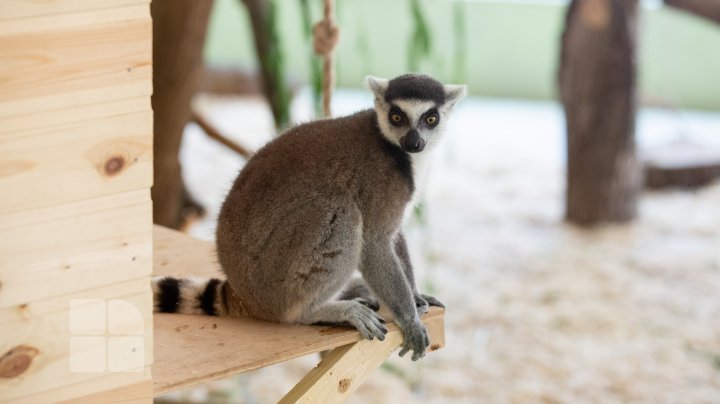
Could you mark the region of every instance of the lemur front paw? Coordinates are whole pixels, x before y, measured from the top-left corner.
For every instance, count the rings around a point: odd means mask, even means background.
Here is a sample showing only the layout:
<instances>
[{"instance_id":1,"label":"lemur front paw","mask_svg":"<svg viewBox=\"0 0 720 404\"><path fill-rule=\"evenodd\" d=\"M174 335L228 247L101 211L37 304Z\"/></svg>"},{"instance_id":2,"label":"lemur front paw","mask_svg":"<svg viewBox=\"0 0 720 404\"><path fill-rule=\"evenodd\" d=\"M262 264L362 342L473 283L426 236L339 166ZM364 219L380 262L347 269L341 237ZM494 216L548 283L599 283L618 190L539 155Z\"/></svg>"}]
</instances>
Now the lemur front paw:
<instances>
[{"instance_id":1,"label":"lemur front paw","mask_svg":"<svg viewBox=\"0 0 720 404\"><path fill-rule=\"evenodd\" d=\"M388 331L386 327L384 326L385 320L372 310L373 309L364 304L359 302L355 299L351 307L346 311L347 319L361 334L365 338L369 340L377 338L381 341L385 340L385 335Z\"/></svg>"},{"instance_id":2,"label":"lemur front paw","mask_svg":"<svg viewBox=\"0 0 720 404\"><path fill-rule=\"evenodd\" d=\"M428 347L430 343L425 326L421 322L417 321L407 326L402 327L404 338L403 346L399 354L402 358L409 350L413 350L412 359L414 361L424 357L426 348Z\"/></svg>"}]
</instances>

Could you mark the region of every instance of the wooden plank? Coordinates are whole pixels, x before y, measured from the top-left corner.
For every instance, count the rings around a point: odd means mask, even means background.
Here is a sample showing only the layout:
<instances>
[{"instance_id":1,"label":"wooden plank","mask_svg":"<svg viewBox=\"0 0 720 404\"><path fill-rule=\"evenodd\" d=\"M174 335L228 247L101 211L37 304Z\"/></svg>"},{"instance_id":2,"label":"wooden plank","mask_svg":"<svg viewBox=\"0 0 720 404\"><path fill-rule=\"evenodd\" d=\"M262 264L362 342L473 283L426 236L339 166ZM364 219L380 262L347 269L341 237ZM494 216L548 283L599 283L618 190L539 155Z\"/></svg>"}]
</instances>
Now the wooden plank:
<instances>
[{"instance_id":1,"label":"wooden plank","mask_svg":"<svg viewBox=\"0 0 720 404\"><path fill-rule=\"evenodd\" d=\"M152 111L103 118L72 124L59 125L7 135L0 135L0 189L6 191L0 203L0 214L75 201L142 188L149 188L152 184Z\"/></svg>"},{"instance_id":2,"label":"wooden plank","mask_svg":"<svg viewBox=\"0 0 720 404\"><path fill-rule=\"evenodd\" d=\"M0 401L16 399L90 380L97 380L104 390L150 379L149 366L152 362L152 295L149 285L149 276L131 281L75 293L28 304L21 307L11 307L0 309L0 324L3 330L3 337L0 343L0 357L7 358L7 353L22 347L32 352L29 362L17 361L26 365L13 374L0 379ZM76 390L65 397L54 397L52 401L58 401L92 393Z\"/></svg>"},{"instance_id":3,"label":"wooden plank","mask_svg":"<svg viewBox=\"0 0 720 404\"><path fill-rule=\"evenodd\" d=\"M361 341L362 337L356 330L343 327L294 326L249 319L225 318L171 314L155 314L155 355L153 367L154 395L158 395L185 387L274 364L312 353L319 352ZM154 272L159 275L180 275L215 276L219 271L210 243L191 239L179 233L155 226ZM442 345L444 309L432 308L423 318L433 342L432 349L439 349ZM388 339L396 340L401 333L395 323L388 323ZM369 344L381 344L378 340Z\"/></svg>"},{"instance_id":4,"label":"wooden plank","mask_svg":"<svg viewBox=\"0 0 720 404\"><path fill-rule=\"evenodd\" d=\"M22 397L4 402L4 404L26 404L49 403L60 403L65 404L74 403L83 404L87 403L98 404L137 403L152 403L152 384L149 371L149 365L144 373L124 375L128 382L121 384L116 380L109 380L103 377L85 381L27 396Z\"/></svg>"},{"instance_id":5,"label":"wooden plank","mask_svg":"<svg viewBox=\"0 0 720 404\"><path fill-rule=\"evenodd\" d=\"M385 340L381 342L364 340L336 348L326 355L318 365L314 368L286 395L279 402L280 404L299 403L305 403L309 404L321 402L336 403L344 402L365 380L371 372L378 368L403 341L402 333L395 333L387 336Z\"/></svg>"},{"instance_id":6,"label":"wooden plank","mask_svg":"<svg viewBox=\"0 0 720 404\"><path fill-rule=\"evenodd\" d=\"M0 138L8 136L17 135L41 128L55 127L67 124L88 122L102 118L107 118L141 112L152 111L150 97L144 96L135 98L112 101L46 111L42 113L36 113L4 117L0 118Z\"/></svg>"},{"instance_id":7,"label":"wooden plank","mask_svg":"<svg viewBox=\"0 0 720 404\"><path fill-rule=\"evenodd\" d=\"M16 35L52 31L58 31L87 26L101 26L126 21L147 19L149 16L149 8L147 2L140 4L136 3L121 7L96 9L90 8L68 13L43 15L26 18L0 20L0 35Z\"/></svg>"},{"instance_id":8,"label":"wooden plank","mask_svg":"<svg viewBox=\"0 0 720 404\"><path fill-rule=\"evenodd\" d=\"M152 93L151 70L151 22L148 11L144 9L144 18L109 24L47 32L7 35L0 35L0 117L18 115L124 99L148 96Z\"/></svg>"},{"instance_id":9,"label":"wooden plank","mask_svg":"<svg viewBox=\"0 0 720 404\"><path fill-rule=\"evenodd\" d=\"M0 217L0 307L7 307L150 275L152 255L151 204L148 189L143 189L56 206L9 214Z\"/></svg>"},{"instance_id":10,"label":"wooden plank","mask_svg":"<svg viewBox=\"0 0 720 404\"><path fill-rule=\"evenodd\" d=\"M352 344L338 347L325 356L320 363L305 376L288 394L281 399L279 403L307 403L330 402L343 402L365 381L372 371L378 368L403 342L402 333L390 333L383 342L362 340ZM444 346L443 317L439 316L425 320L429 330L431 343L429 351L433 351Z\"/></svg>"},{"instance_id":11,"label":"wooden plank","mask_svg":"<svg viewBox=\"0 0 720 404\"><path fill-rule=\"evenodd\" d=\"M139 404L143 403L147 404L152 403L153 399L152 390L152 381L145 381L133 385L116 388L111 390L105 391L71 400L65 401L61 404L69 404L73 403L80 404L90 403L99 404L113 404L117 403L128 404Z\"/></svg>"},{"instance_id":12,"label":"wooden plank","mask_svg":"<svg viewBox=\"0 0 720 404\"><path fill-rule=\"evenodd\" d=\"M77 12L101 9L113 8L131 5L144 4L149 3L149 0L44 0L40 1L36 0L4 0L0 2L0 21L28 18Z\"/></svg>"},{"instance_id":13,"label":"wooden plank","mask_svg":"<svg viewBox=\"0 0 720 404\"><path fill-rule=\"evenodd\" d=\"M403 339L401 332L389 335L383 342L362 340L352 344L338 347L323 357L320 363L313 369L278 402L280 403L291 403L344 402L367 378L376 369L398 348L402 345ZM431 352L444 346L444 332L443 317L435 317L427 322L431 344L427 352Z\"/></svg>"}]
</instances>

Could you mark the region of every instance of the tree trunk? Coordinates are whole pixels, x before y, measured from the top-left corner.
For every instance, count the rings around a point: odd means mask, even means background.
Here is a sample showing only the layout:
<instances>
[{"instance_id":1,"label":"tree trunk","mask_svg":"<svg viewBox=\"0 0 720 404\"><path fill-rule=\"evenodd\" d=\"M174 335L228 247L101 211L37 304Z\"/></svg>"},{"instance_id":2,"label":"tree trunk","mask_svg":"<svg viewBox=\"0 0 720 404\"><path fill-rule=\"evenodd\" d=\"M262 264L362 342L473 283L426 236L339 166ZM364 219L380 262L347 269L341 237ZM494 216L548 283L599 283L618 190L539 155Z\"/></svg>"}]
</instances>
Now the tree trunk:
<instances>
[{"instance_id":1,"label":"tree trunk","mask_svg":"<svg viewBox=\"0 0 720 404\"><path fill-rule=\"evenodd\" d=\"M178 156L184 127L190 118L191 99L195 92L202 67L202 52L209 15L213 4L213 0L152 0L151 11L153 19L153 77L154 93L152 97L152 104L154 112L154 184L152 188L153 208L153 219L155 223L172 228L181 228L188 213L202 213L202 209L189 195L185 188L181 175L181 168Z\"/></svg>"},{"instance_id":2,"label":"tree trunk","mask_svg":"<svg viewBox=\"0 0 720 404\"><path fill-rule=\"evenodd\" d=\"M635 74L635 56L637 0L573 0L568 9L565 30L563 34L559 78L561 100L565 110L567 129L567 166L566 221L581 225L592 225L604 222L623 222L632 220L636 215L637 198L641 184L641 170L636 156L634 134L636 105Z\"/></svg>"}]
</instances>

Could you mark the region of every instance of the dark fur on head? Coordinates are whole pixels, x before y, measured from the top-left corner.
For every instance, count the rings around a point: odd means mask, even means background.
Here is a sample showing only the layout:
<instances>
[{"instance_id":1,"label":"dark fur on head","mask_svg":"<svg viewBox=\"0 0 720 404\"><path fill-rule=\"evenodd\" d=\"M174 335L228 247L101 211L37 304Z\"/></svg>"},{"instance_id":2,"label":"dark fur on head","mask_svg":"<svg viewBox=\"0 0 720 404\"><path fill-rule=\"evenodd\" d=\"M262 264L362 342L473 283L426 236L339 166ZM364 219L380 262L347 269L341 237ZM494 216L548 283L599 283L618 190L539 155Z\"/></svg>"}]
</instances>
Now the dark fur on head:
<instances>
[{"instance_id":1,"label":"dark fur on head","mask_svg":"<svg viewBox=\"0 0 720 404\"><path fill-rule=\"evenodd\" d=\"M420 74L406 74L397 77L389 81L387 89L385 93L385 101L390 102L396 99L408 99L431 100L440 105L444 104L446 99L445 92L442 84L436 80L428 76Z\"/></svg>"}]
</instances>

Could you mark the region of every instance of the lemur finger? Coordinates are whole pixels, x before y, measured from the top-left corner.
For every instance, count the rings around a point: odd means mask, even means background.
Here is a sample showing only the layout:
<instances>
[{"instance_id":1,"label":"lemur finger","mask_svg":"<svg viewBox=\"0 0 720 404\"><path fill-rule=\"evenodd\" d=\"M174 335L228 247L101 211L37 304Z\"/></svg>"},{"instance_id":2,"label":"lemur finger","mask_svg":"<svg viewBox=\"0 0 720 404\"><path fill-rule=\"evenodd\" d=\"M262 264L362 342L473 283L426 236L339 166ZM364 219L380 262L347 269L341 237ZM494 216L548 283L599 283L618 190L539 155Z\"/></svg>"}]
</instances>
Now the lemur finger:
<instances>
[{"instance_id":1,"label":"lemur finger","mask_svg":"<svg viewBox=\"0 0 720 404\"><path fill-rule=\"evenodd\" d=\"M382 325L387 323L385 319L376 313L373 313L373 320Z\"/></svg>"},{"instance_id":2,"label":"lemur finger","mask_svg":"<svg viewBox=\"0 0 720 404\"><path fill-rule=\"evenodd\" d=\"M416 294L414 296L416 307L427 306L428 304L429 303L425 300L424 295Z\"/></svg>"},{"instance_id":3,"label":"lemur finger","mask_svg":"<svg viewBox=\"0 0 720 404\"><path fill-rule=\"evenodd\" d=\"M355 325L355 327L365 339L369 340L373 340L374 339L374 335L362 321L357 321Z\"/></svg>"},{"instance_id":4,"label":"lemur finger","mask_svg":"<svg viewBox=\"0 0 720 404\"><path fill-rule=\"evenodd\" d=\"M384 331L373 323L368 324L368 328L373 334L376 337L381 341L384 341L385 337L386 331Z\"/></svg>"},{"instance_id":5,"label":"lemur finger","mask_svg":"<svg viewBox=\"0 0 720 404\"><path fill-rule=\"evenodd\" d=\"M363 313L358 316L364 324L367 329L375 336L382 341L387 333L387 329L378 321L374 315L370 316Z\"/></svg>"},{"instance_id":6,"label":"lemur finger","mask_svg":"<svg viewBox=\"0 0 720 404\"><path fill-rule=\"evenodd\" d=\"M407 344L406 345L405 344L399 353L399 356L402 357L407 353L410 349Z\"/></svg>"},{"instance_id":7,"label":"lemur finger","mask_svg":"<svg viewBox=\"0 0 720 404\"><path fill-rule=\"evenodd\" d=\"M426 295L421 295L426 301L430 306L445 308L444 304L434 297Z\"/></svg>"}]
</instances>

